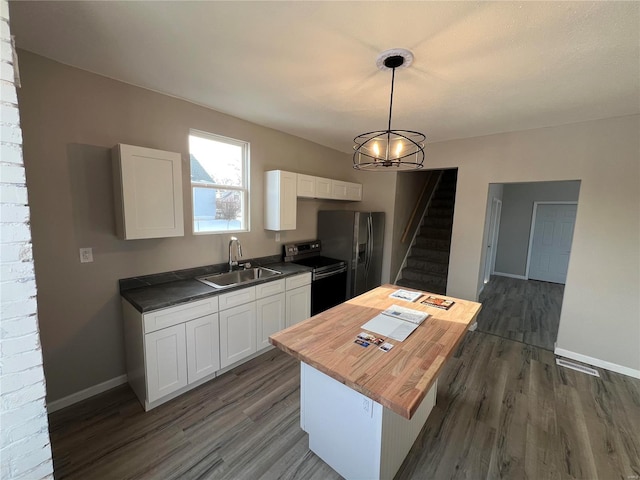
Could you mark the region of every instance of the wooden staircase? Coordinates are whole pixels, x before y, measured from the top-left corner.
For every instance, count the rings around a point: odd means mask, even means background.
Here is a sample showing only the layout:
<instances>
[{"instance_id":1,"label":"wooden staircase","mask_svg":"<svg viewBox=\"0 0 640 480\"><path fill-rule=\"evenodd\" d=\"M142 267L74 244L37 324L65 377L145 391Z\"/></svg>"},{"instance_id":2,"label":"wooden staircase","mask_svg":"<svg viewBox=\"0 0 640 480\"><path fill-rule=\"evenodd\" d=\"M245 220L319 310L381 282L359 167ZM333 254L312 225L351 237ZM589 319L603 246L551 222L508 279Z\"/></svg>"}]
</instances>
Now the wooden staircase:
<instances>
[{"instance_id":1,"label":"wooden staircase","mask_svg":"<svg viewBox=\"0 0 640 480\"><path fill-rule=\"evenodd\" d=\"M430 292L442 294L446 293L451 238L457 176L457 169L444 171L435 191L430 204L419 228L419 232L410 250L406 265L402 270L401 277L396 283L398 285Z\"/></svg>"}]
</instances>

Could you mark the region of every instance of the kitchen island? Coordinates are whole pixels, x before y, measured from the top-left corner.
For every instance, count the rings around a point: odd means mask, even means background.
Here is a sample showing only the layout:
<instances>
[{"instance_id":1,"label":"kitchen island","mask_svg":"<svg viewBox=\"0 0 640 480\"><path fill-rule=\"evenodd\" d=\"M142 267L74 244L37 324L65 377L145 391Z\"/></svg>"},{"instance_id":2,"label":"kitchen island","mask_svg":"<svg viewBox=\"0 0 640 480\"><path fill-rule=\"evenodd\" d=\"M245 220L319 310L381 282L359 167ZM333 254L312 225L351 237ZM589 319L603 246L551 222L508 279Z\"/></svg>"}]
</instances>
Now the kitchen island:
<instances>
[{"instance_id":1,"label":"kitchen island","mask_svg":"<svg viewBox=\"0 0 640 480\"><path fill-rule=\"evenodd\" d=\"M470 325L474 322L481 308L480 304L451 297L437 296L455 302L448 310L427 306L420 303L428 294L424 293L415 303L388 297L399 287L383 285L270 337L272 344L301 361L301 428L309 434L309 448L346 479L392 479L416 439L435 403L438 377L447 359L451 356ZM354 342L364 324L394 304L427 313L429 317L403 342L387 339L394 347L386 353L373 344L366 347Z\"/></svg>"}]
</instances>

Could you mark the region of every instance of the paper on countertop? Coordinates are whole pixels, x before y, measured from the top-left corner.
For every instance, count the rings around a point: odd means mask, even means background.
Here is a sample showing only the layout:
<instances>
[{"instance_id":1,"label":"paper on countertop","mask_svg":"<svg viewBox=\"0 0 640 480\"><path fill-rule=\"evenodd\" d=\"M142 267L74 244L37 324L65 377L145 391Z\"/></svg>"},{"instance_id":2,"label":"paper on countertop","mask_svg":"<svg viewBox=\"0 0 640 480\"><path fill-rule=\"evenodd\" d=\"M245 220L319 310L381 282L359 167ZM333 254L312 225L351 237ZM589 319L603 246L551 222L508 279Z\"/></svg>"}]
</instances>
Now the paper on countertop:
<instances>
[{"instance_id":1,"label":"paper on countertop","mask_svg":"<svg viewBox=\"0 0 640 480\"><path fill-rule=\"evenodd\" d=\"M388 296L391 298L395 298L406 301L413 302L422 296L423 294L422 292L412 291L401 289L395 291Z\"/></svg>"},{"instance_id":2,"label":"paper on countertop","mask_svg":"<svg viewBox=\"0 0 640 480\"><path fill-rule=\"evenodd\" d=\"M404 341L419 325L385 315L379 314L360 327L386 337L399 341Z\"/></svg>"},{"instance_id":3,"label":"paper on countertop","mask_svg":"<svg viewBox=\"0 0 640 480\"><path fill-rule=\"evenodd\" d=\"M430 315L427 313L402 307L393 305L360 327L383 336L402 342Z\"/></svg>"},{"instance_id":4,"label":"paper on countertop","mask_svg":"<svg viewBox=\"0 0 640 480\"><path fill-rule=\"evenodd\" d=\"M417 325L421 324L429 315L428 313L404 307L399 306L394 304L381 313L381 314L396 318L413 323Z\"/></svg>"}]
</instances>

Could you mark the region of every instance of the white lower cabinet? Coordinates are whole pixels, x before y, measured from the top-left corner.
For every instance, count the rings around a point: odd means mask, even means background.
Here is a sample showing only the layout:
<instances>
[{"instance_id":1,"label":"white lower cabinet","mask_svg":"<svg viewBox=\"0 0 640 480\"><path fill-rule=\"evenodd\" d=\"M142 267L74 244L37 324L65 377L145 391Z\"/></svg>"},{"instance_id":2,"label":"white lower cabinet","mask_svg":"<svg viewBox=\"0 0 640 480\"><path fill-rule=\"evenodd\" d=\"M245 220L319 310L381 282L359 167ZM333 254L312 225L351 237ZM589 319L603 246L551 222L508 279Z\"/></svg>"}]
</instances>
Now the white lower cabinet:
<instances>
[{"instance_id":1,"label":"white lower cabinet","mask_svg":"<svg viewBox=\"0 0 640 480\"><path fill-rule=\"evenodd\" d=\"M220 369L219 340L219 327L218 314L216 313L190 321L185 324L186 330L186 342L188 382L192 383L213 374Z\"/></svg>"},{"instance_id":2,"label":"white lower cabinet","mask_svg":"<svg viewBox=\"0 0 640 480\"><path fill-rule=\"evenodd\" d=\"M310 285L308 286L300 287L286 292L286 327L292 326L310 317L310 304L311 290Z\"/></svg>"},{"instance_id":3,"label":"white lower cabinet","mask_svg":"<svg viewBox=\"0 0 640 480\"><path fill-rule=\"evenodd\" d=\"M256 352L256 309L255 302L231 308L220 312L220 351L221 367L224 368Z\"/></svg>"},{"instance_id":4,"label":"white lower cabinet","mask_svg":"<svg viewBox=\"0 0 640 480\"><path fill-rule=\"evenodd\" d=\"M215 372L220 369L218 311L218 297L211 297L204 299L140 314L127 300L122 300L123 312L126 360L128 381L136 395L146 410L153 408L215 376Z\"/></svg>"},{"instance_id":5,"label":"white lower cabinet","mask_svg":"<svg viewBox=\"0 0 640 480\"><path fill-rule=\"evenodd\" d=\"M141 314L126 299L122 301L124 322L127 374L129 383L145 409L149 410L213 378L221 370L239 363L266 348L270 348L269 336L310 316L310 293L311 273L305 273L225 293L215 296Z\"/></svg>"},{"instance_id":6,"label":"white lower cabinet","mask_svg":"<svg viewBox=\"0 0 640 480\"><path fill-rule=\"evenodd\" d=\"M257 351L270 346L269 336L285 328L285 293L278 294L256 300L257 326Z\"/></svg>"},{"instance_id":7,"label":"white lower cabinet","mask_svg":"<svg viewBox=\"0 0 640 480\"><path fill-rule=\"evenodd\" d=\"M285 302L286 306L285 317L285 327L289 327L309 318L311 315L311 273L304 273L304 274L293 276L286 279L286 294Z\"/></svg>"},{"instance_id":8,"label":"white lower cabinet","mask_svg":"<svg viewBox=\"0 0 640 480\"><path fill-rule=\"evenodd\" d=\"M182 324L145 334L145 363L147 367L148 401L153 402L187 385L188 381L187 368L187 360L185 334L185 325Z\"/></svg>"}]
</instances>

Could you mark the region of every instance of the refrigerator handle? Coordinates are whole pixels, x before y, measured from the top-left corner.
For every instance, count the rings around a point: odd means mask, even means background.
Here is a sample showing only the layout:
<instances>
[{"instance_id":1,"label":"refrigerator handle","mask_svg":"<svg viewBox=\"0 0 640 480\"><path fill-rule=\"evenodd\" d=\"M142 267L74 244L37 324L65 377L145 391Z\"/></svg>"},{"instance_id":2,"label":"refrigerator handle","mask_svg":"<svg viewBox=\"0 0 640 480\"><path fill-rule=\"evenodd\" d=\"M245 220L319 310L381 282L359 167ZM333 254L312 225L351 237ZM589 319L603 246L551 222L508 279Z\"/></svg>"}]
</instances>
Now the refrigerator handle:
<instances>
[{"instance_id":1,"label":"refrigerator handle","mask_svg":"<svg viewBox=\"0 0 640 480\"><path fill-rule=\"evenodd\" d=\"M371 265L372 257L373 254L372 249L373 238L372 225L372 221L371 214L369 214L367 220L367 264L365 272L366 277L368 277L369 269Z\"/></svg>"}]
</instances>

